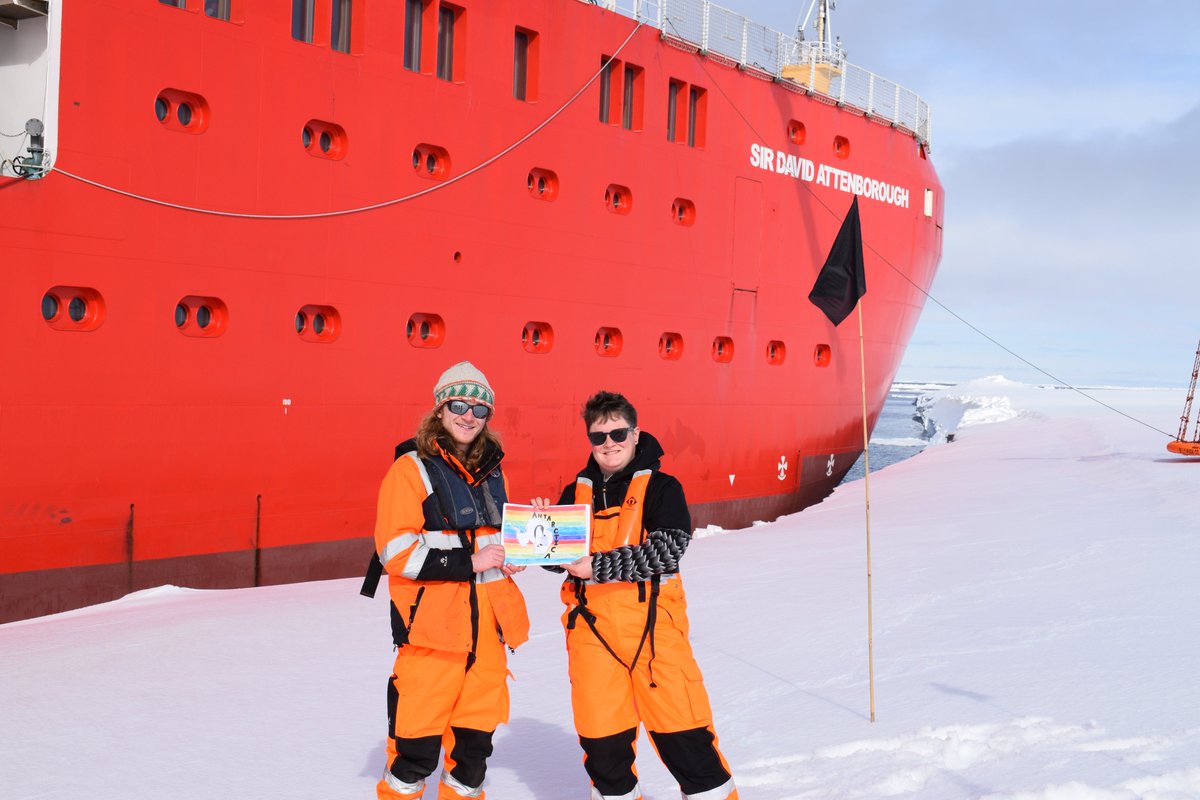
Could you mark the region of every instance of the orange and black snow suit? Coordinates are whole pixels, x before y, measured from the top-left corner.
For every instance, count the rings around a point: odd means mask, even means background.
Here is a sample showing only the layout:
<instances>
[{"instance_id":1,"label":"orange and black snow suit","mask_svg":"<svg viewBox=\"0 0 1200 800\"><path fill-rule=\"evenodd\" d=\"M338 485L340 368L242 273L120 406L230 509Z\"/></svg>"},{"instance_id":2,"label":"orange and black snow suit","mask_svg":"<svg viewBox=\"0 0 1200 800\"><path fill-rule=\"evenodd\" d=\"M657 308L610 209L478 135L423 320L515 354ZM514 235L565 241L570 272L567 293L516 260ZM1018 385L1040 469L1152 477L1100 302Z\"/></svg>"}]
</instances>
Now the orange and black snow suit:
<instances>
[{"instance_id":1,"label":"orange and black snow suit","mask_svg":"<svg viewBox=\"0 0 1200 800\"><path fill-rule=\"evenodd\" d=\"M634 761L639 728L643 723L660 758L678 782L685 800L729 800L738 797L729 768L719 749L707 693L689 642L685 595L677 563L690 541L691 522L682 487L674 477L658 471L662 450L656 439L642 430L632 464L605 481L594 459L563 492L559 504L588 503L593 507L592 548L593 579L585 581L569 577L562 587L562 598L568 609L563 615L576 731L585 754L584 765L593 786L593 800L634 800L641 797Z\"/></svg>"},{"instance_id":2,"label":"orange and black snow suit","mask_svg":"<svg viewBox=\"0 0 1200 800\"><path fill-rule=\"evenodd\" d=\"M497 568L474 574L470 556L487 544L500 544L499 525L507 488L499 465L503 453L492 447L475 472L468 472L457 459L443 451L438 458L421 459L412 440L397 447L397 457L380 488L375 538L379 558L388 574L393 636L398 649L393 672L388 683L388 765L376 789L380 800L409 800L422 796L426 778L436 769L439 751L444 749L443 772L437 795L440 800L483 797L482 786L495 728L508 719L509 703L505 644L514 649L528 639L529 622L523 598L516 584Z\"/></svg>"}]
</instances>

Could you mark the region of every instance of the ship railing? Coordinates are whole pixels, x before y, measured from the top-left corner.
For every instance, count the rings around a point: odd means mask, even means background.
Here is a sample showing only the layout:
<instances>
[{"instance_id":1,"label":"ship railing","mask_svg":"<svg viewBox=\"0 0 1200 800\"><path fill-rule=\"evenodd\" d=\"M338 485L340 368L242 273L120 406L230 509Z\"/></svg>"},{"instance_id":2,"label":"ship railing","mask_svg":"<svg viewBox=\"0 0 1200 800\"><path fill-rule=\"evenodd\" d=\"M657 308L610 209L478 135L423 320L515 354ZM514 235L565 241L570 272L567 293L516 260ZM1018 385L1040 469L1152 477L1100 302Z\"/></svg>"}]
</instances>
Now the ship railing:
<instances>
[{"instance_id":1,"label":"ship railing","mask_svg":"<svg viewBox=\"0 0 1200 800\"><path fill-rule=\"evenodd\" d=\"M593 0L598 4L659 29L665 39L695 49L702 54L723 59L741 68L781 82L792 88L827 98L839 105L855 109L872 118L909 132L921 143L929 145L931 130L931 109L917 94L889 80L848 62L838 47L800 39L769 28L707 0Z\"/></svg>"}]
</instances>

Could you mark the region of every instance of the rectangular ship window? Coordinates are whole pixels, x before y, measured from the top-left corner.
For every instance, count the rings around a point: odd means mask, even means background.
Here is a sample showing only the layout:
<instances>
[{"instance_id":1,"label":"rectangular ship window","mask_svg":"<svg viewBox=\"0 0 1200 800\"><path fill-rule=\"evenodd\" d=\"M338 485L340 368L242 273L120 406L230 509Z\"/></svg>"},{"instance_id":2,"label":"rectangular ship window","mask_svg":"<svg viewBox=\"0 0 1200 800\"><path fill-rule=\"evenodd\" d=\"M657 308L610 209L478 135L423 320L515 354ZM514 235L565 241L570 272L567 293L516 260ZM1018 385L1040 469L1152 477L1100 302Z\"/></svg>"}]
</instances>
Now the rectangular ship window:
<instances>
[{"instance_id":1,"label":"rectangular ship window","mask_svg":"<svg viewBox=\"0 0 1200 800\"><path fill-rule=\"evenodd\" d=\"M436 76L444 80L457 82L462 80L463 63L462 42L462 31L455 29L460 27L460 20L462 9L442 3L438 10L438 28Z\"/></svg>"},{"instance_id":2,"label":"rectangular ship window","mask_svg":"<svg viewBox=\"0 0 1200 800\"><path fill-rule=\"evenodd\" d=\"M331 49L347 54L351 52L351 34L352 0L333 0L331 35Z\"/></svg>"},{"instance_id":3,"label":"rectangular ship window","mask_svg":"<svg viewBox=\"0 0 1200 800\"><path fill-rule=\"evenodd\" d=\"M704 148L705 142L706 90L692 85L689 95L687 143L689 147Z\"/></svg>"},{"instance_id":4,"label":"rectangular ship window","mask_svg":"<svg viewBox=\"0 0 1200 800\"><path fill-rule=\"evenodd\" d=\"M527 29L516 28L514 39L514 56L513 95L515 99L534 103L538 98L538 33Z\"/></svg>"},{"instance_id":5,"label":"rectangular ship window","mask_svg":"<svg viewBox=\"0 0 1200 800\"><path fill-rule=\"evenodd\" d=\"M292 0L292 38L307 43L313 43L313 0Z\"/></svg>"},{"instance_id":6,"label":"rectangular ship window","mask_svg":"<svg viewBox=\"0 0 1200 800\"><path fill-rule=\"evenodd\" d=\"M615 59L611 59L607 56L601 56L602 69L599 76L600 94L599 121L606 124L615 124L614 120L618 95L613 91L613 75L619 70L621 62Z\"/></svg>"},{"instance_id":7,"label":"rectangular ship window","mask_svg":"<svg viewBox=\"0 0 1200 800\"><path fill-rule=\"evenodd\" d=\"M623 97L622 112L622 125L625 129L638 131L642 130L642 96L643 72L642 68L626 63L624 70Z\"/></svg>"},{"instance_id":8,"label":"rectangular ship window","mask_svg":"<svg viewBox=\"0 0 1200 800\"><path fill-rule=\"evenodd\" d=\"M206 16L224 21L230 21L231 15L231 0L204 0L204 12Z\"/></svg>"},{"instance_id":9,"label":"rectangular ship window","mask_svg":"<svg viewBox=\"0 0 1200 800\"><path fill-rule=\"evenodd\" d=\"M185 0L159 0L160 3L170 6L183 9L186 8Z\"/></svg>"},{"instance_id":10,"label":"rectangular ship window","mask_svg":"<svg viewBox=\"0 0 1200 800\"><path fill-rule=\"evenodd\" d=\"M668 86L667 111L667 140L674 142L680 141L679 133L677 124L681 91L684 86L683 82L670 78Z\"/></svg>"},{"instance_id":11,"label":"rectangular ship window","mask_svg":"<svg viewBox=\"0 0 1200 800\"><path fill-rule=\"evenodd\" d=\"M422 28L423 0L406 0L404 51L403 65L406 70L419 72L421 68L421 50Z\"/></svg>"}]
</instances>

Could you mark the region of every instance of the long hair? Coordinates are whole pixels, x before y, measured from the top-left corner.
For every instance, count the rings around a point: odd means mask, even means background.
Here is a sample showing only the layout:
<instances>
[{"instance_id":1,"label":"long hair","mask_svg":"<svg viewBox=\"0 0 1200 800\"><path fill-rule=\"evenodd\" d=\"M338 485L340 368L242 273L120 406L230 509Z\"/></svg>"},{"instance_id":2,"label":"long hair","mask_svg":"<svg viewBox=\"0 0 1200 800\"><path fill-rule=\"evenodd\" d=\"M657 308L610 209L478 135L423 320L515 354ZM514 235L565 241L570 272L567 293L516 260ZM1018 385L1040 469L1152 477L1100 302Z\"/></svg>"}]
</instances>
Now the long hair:
<instances>
[{"instance_id":1,"label":"long hair","mask_svg":"<svg viewBox=\"0 0 1200 800\"><path fill-rule=\"evenodd\" d=\"M479 465L489 445L500 450L500 440L486 423L480 433L470 445L465 456L459 457L457 453L457 444L445 429L441 417L442 406L437 406L420 423L416 435L417 453L424 458L431 458L440 456L438 445L447 453L458 457L464 468L472 474Z\"/></svg>"}]
</instances>

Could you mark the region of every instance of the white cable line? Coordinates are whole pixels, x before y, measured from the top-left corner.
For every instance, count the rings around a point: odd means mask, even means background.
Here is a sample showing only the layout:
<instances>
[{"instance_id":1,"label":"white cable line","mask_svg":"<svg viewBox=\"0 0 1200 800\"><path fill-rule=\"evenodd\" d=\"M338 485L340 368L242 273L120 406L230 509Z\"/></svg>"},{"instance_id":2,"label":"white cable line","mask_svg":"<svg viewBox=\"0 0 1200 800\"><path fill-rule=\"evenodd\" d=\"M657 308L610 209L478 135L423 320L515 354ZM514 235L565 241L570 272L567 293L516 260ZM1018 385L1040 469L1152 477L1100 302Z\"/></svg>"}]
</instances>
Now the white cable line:
<instances>
[{"instance_id":1,"label":"white cable line","mask_svg":"<svg viewBox=\"0 0 1200 800\"><path fill-rule=\"evenodd\" d=\"M333 211L302 214L261 214L216 210L178 204L138 194L100 183L64 170L57 166L50 167L50 171L56 172L80 182L133 199L157 205L195 213L226 217L249 219L295 220L324 218L349 215L374 210L409 201L449 186L489 166L512 151L531 138L555 119L577 100L608 67L645 23L638 21L636 25L625 40L580 89L546 119L521 138L493 156L460 174L436 185L409 195L369 205Z\"/></svg>"}]
</instances>

